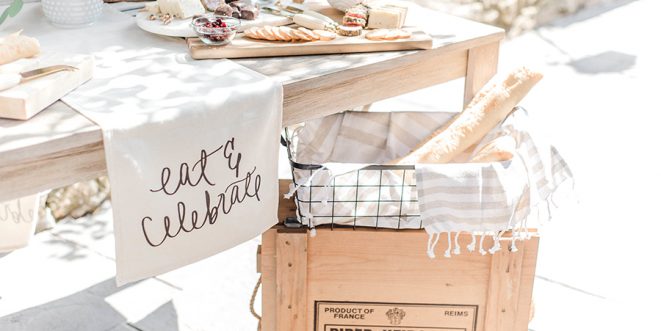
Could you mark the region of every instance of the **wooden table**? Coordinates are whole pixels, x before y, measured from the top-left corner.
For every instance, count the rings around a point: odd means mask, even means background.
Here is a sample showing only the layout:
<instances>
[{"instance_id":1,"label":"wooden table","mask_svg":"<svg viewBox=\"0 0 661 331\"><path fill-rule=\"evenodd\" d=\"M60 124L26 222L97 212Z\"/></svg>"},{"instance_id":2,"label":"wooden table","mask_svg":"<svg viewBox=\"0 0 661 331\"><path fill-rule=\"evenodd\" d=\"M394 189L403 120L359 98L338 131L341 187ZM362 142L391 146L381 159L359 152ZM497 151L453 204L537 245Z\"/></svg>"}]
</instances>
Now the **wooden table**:
<instances>
[{"instance_id":1,"label":"wooden table","mask_svg":"<svg viewBox=\"0 0 661 331\"><path fill-rule=\"evenodd\" d=\"M420 8L410 11L410 22L418 22L434 39L434 46L432 50L415 51L251 59L239 60L235 62L280 81L284 86L284 104L283 125L288 125L357 107L459 78L465 77L464 101L468 102L496 71L499 45L505 34L501 29ZM106 171L101 129L96 125L63 103L57 102L29 121L0 120L0 202L104 175Z\"/></svg>"}]
</instances>

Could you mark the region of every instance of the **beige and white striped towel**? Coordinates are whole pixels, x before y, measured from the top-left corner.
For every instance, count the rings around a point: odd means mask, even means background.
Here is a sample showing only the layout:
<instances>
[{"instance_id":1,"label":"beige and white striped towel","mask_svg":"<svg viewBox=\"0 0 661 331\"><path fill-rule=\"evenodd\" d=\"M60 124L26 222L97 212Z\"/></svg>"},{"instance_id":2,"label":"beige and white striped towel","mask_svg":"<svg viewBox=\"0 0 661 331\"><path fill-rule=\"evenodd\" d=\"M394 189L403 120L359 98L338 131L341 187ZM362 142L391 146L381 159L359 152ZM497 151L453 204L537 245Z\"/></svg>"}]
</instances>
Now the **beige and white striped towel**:
<instances>
[{"instance_id":1,"label":"beige and white striped towel","mask_svg":"<svg viewBox=\"0 0 661 331\"><path fill-rule=\"evenodd\" d=\"M417 164L414 171L397 170L377 171L364 170L367 165L384 163L405 154L451 117L452 113L426 112L393 112L387 113L347 112L312 121L294 131L295 159L299 163L322 164L327 168L319 171L294 171L296 182L308 184L298 188L300 212L311 226L328 223L368 226L411 228L423 226L430 235L429 253L433 256L433 249L441 234L447 234L449 243L445 256L461 252L457 245L452 249L452 233L470 232L476 234L497 236L504 230L519 230L515 235L523 235L531 211L547 204L551 195L561 184L572 180L571 171L556 149L534 137L526 111L518 110L485 137L482 142L488 142L496 136L506 134L513 136L518 144L513 160L504 162L478 163ZM472 250L477 247L474 240L467 249ZM492 247L489 251L493 253L501 247ZM480 252L486 253L480 240ZM459 158L467 159L471 156L467 154Z\"/></svg>"}]
</instances>

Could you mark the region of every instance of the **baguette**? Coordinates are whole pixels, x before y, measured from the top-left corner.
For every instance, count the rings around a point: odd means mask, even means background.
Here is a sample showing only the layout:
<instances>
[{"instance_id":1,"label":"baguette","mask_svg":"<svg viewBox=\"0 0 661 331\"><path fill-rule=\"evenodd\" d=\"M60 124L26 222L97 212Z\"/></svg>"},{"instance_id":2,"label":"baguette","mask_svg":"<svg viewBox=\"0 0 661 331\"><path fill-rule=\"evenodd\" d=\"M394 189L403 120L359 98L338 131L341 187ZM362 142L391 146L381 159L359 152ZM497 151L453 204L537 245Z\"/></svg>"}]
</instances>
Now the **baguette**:
<instances>
[{"instance_id":1,"label":"baguette","mask_svg":"<svg viewBox=\"0 0 661 331\"><path fill-rule=\"evenodd\" d=\"M511 136L505 135L503 136L499 136L483 146L469 161L472 163L501 162L511 160L515 152L516 146L516 140Z\"/></svg>"},{"instance_id":2,"label":"baguette","mask_svg":"<svg viewBox=\"0 0 661 331\"><path fill-rule=\"evenodd\" d=\"M18 31L7 36L0 38L0 65L6 64L22 58L29 58L39 54L40 52L40 46L37 39L21 35L21 31Z\"/></svg>"},{"instance_id":3,"label":"baguette","mask_svg":"<svg viewBox=\"0 0 661 331\"><path fill-rule=\"evenodd\" d=\"M497 85L495 79L491 79L483 88L481 88L478 92L464 109L470 108L479 102L483 100L486 95ZM424 141L428 141L430 137L436 136L448 129L448 128L457 118L461 113L457 113L450 119L444 123L441 127L436 130ZM385 163L391 165L398 164L403 164L403 157L395 159ZM469 147L465 152L471 152L477 147L477 143ZM462 158L464 159L456 160L452 160L455 161L463 162L465 161L469 161L467 157ZM418 146L422 145L421 142Z\"/></svg>"},{"instance_id":4,"label":"baguette","mask_svg":"<svg viewBox=\"0 0 661 331\"><path fill-rule=\"evenodd\" d=\"M495 84L489 83L476 95L477 101L473 103L443 127L435 132L420 143L407 155L390 163L401 164L430 163L447 163L479 141L492 129L497 126L526 95L542 77L541 73L522 67L513 71L503 80Z\"/></svg>"}]
</instances>

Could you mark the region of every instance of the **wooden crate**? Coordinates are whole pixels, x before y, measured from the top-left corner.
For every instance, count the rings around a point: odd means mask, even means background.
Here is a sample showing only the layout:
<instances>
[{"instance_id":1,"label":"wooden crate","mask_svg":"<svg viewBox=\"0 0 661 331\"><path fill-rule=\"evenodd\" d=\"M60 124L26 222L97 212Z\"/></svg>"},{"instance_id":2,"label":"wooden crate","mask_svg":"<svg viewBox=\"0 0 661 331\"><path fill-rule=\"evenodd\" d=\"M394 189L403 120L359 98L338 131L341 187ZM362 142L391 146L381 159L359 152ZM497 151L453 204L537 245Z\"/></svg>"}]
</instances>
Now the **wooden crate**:
<instances>
[{"instance_id":1,"label":"wooden crate","mask_svg":"<svg viewBox=\"0 0 661 331\"><path fill-rule=\"evenodd\" d=\"M444 331L456 330L471 331L527 331L531 308L531 300L539 238L534 235L530 241L517 242L518 252L510 252L510 238L503 238L501 244L503 249L493 255L467 252L465 248L472 238L468 234L459 236L462 253L448 258L442 257L447 245L444 235L436 248L437 259L430 259L426 254L427 234L422 230L397 231L382 229L341 229L317 228L315 237L310 236L307 229L288 229L279 224L263 234L257 267L262 274L262 330L376 331L389 330ZM282 201L280 213L291 212L291 206ZM484 242L487 248L494 244L488 237ZM341 315L348 312L355 315Z\"/></svg>"}]
</instances>

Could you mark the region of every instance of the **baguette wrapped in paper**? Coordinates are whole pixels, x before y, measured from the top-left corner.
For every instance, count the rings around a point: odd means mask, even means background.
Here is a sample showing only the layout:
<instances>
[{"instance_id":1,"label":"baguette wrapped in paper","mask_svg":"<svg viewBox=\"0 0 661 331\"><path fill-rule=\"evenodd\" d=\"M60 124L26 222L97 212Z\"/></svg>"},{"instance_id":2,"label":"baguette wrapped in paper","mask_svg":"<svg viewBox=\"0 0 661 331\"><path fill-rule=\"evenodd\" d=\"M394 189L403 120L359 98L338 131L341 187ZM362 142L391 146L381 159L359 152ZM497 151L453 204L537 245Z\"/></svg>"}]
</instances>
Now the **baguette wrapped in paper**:
<instances>
[{"instance_id":1,"label":"baguette wrapped in paper","mask_svg":"<svg viewBox=\"0 0 661 331\"><path fill-rule=\"evenodd\" d=\"M19 31L0 38L0 65L6 64L22 58L29 58L38 55L40 52L40 45L37 39L21 35L21 31Z\"/></svg>"}]
</instances>

